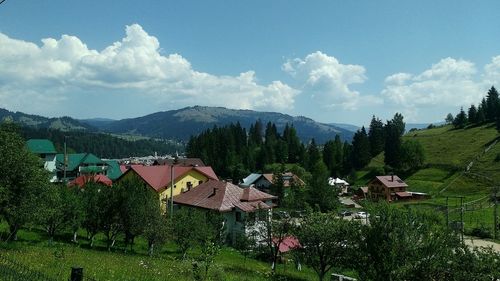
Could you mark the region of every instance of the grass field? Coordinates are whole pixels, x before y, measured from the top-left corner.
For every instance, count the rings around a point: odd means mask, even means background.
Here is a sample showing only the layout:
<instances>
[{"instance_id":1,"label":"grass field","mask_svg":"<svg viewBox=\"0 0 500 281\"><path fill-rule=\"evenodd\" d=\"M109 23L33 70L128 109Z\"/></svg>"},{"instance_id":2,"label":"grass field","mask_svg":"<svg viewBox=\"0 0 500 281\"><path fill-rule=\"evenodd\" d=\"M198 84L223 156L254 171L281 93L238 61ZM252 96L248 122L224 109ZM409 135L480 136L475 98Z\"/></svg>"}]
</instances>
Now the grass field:
<instances>
[{"instance_id":1,"label":"grass field","mask_svg":"<svg viewBox=\"0 0 500 281\"><path fill-rule=\"evenodd\" d=\"M430 207L440 210L445 210L446 202L446 197L452 197L448 200L450 221L460 219L460 201L455 196L463 196L466 207L464 213L464 225L467 230L482 226L493 229L493 209L491 202L488 198L491 194L493 186L500 186L500 143L494 145L486 152L484 151L499 139L500 135L492 124L456 130L449 126L445 126L429 129L413 131L406 134L402 139L415 139L421 143L425 152L425 167L404 178L405 182L409 185L408 191L424 192L431 195L431 199L403 204L411 204L415 206ZM357 172L357 180L355 185L366 185L371 178L370 171L384 166L384 155L380 154L373 158L366 169ZM469 171L465 170L472 161Z\"/></svg>"},{"instance_id":2,"label":"grass field","mask_svg":"<svg viewBox=\"0 0 500 281\"><path fill-rule=\"evenodd\" d=\"M0 242L0 256L7 258L30 268L31 270L42 273L57 280L68 280L71 268L75 266L84 268L84 273L88 280L172 280L181 281L193 280L193 262L198 253L197 249L191 250L187 259L182 259L174 243L168 243L153 257L147 256L147 243L139 238L134 247L134 251L125 253L120 244L113 250L109 252L105 249L104 237L98 237L95 247L90 249L86 240L81 238L78 244L66 242L70 240L69 235L59 237L54 244L49 246L47 238L42 231L35 229L24 229L19 232L19 241L8 243ZM223 247L210 270L210 280L269 280L271 273L270 264L250 258L246 258L236 250L228 247ZM303 266L302 271L298 271L294 268L294 264L291 262L287 264L279 264L277 268L277 276L281 276L279 280L317 280L316 275L312 269ZM0 224L0 239L6 238L7 225Z\"/></svg>"}]
</instances>

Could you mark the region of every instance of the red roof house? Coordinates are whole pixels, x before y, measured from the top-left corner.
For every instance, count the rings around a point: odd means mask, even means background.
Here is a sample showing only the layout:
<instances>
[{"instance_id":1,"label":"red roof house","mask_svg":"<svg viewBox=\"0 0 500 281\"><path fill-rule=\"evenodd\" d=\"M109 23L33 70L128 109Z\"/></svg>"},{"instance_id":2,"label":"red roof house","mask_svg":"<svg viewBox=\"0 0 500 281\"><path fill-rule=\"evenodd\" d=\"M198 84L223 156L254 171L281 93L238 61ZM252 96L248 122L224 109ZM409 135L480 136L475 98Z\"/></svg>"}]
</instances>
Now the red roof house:
<instances>
[{"instance_id":1,"label":"red roof house","mask_svg":"<svg viewBox=\"0 0 500 281\"><path fill-rule=\"evenodd\" d=\"M93 175L89 175L85 174L80 176L69 182L69 186L73 186L76 185L80 187L83 187L86 183L91 182L99 183L105 185L110 186L112 185L112 181L106 176L101 174Z\"/></svg>"},{"instance_id":2,"label":"red roof house","mask_svg":"<svg viewBox=\"0 0 500 281\"><path fill-rule=\"evenodd\" d=\"M396 175L387 175L385 176L378 176L368 183L368 193L371 198L376 200L381 199L385 200L389 202L396 200L403 199L408 199L412 197L411 193L406 192L407 184Z\"/></svg>"}]
</instances>

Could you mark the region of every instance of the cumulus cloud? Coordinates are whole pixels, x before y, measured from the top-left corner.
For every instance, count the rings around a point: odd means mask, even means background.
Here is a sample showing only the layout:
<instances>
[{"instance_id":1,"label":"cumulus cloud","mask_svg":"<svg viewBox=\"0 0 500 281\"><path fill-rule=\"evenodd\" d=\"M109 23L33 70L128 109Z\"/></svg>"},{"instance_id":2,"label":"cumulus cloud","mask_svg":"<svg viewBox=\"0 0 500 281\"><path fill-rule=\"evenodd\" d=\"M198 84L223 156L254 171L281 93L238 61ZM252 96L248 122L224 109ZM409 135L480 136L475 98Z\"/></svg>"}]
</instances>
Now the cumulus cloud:
<instances>
[{"instance_id":1,"label":"cumulus cloud","mask_svg":"<svg viewBox=\"0 0 500 281\"><path fill-rule=\"evenodd\" d=\"M462 59L445 58L434 64L428 69L417 75L405 73L399 73L388 76L385 80L385 87L381 94L396 104L413 111L418 110L419 107L450 106L462 106L477 103L484 94L483 82L476 80L477 69L473 63Z\"/></svg>"},{"instance_id":2,"label":"cumulus cloud","mask_svg":"<svg viewBox=\"0 0 500 281\"><path fill-rule=\"evenodd\" d=\"M112 44L100 51L90 49L78 37L65 35L59 39L47 38L42 40L41 47L33 43L11 38L0 32L0 83L0 101L4 106L18 110L25 108L31 112L41 111L29 108L30 104L22 101L23 97L55 104L61 101L72 99L75 93L96 92L125 92L135 95L140 102L142 98L154 100L157 105L174 104L178 107L197 104L226 106L236 108L276 110L287 110L293 108L295 96L300 92L279 81L274 81L267 85L258 84L254 71L243 72L236 76L219 76L197 71L193 68L188 60L179 54L163 55L160 51L160 44L157 38L148 34L140 25L134 24L126 27L126 36L121 40Z\"/></svg>"},{"instance_id":3,"label":"cumulus cloud","mask_svg":"<svg viewBox=\"0 0 500 281\"><path fill-rule=\"evenodd\" d=\"M298 58L290 60L283 65L282 69L289 74L301 84L301 88L303 92L311 95L311 97L319 103L327 107L340 107L344 109L356 109L362 101L381 102L373 96L363 96L363 99L358 91L352 89L351 85L356 84L360 84L366 81L365 69L362 65L341 64L335 57L327 55L319 51L308 55L303 59Z\"/></svg>"}]
</instances>

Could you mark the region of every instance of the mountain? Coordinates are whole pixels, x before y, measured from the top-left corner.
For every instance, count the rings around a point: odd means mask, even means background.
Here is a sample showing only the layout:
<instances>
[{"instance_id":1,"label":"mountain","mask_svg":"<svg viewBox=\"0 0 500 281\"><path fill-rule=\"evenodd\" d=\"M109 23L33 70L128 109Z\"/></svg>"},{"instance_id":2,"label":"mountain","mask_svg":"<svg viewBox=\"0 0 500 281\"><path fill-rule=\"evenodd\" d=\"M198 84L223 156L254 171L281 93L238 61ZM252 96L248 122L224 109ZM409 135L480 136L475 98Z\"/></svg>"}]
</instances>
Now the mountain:
<instances>
[{"instance_id":1,"label":"mountain","mask_svg":"<svg viewBox=\"0 0 500 281\"><path fill-rule=\"evenodd\" d=\"M90 119L79 119L80 122L94 127L99 128L107 125L111 123L117 121L113 119L103 118L92 118Z\"/></svg>"},{"instance_id":2,"label":"mountain","mask_svg":"<svg viewBox=\"0 0 500 281\"><path fill-rule=\"evenodd\" d=\"M330 125L347 130L352 132L356 132L358 130L362 128L360 127L355 125L342 123L329 123Z\"/></svg>"},{"instance_id":3,"label":"mountain","mask_svg":"<svg viewBox=\"0 0 500 281\"><path fill-rule=\"evenodd\" d=\"M106 132L121 134L130 134L147 136L157 138L175 139L187 141L191 135L196 135L209 128L239 122L243 127L248 128L260 118L264 126L269 122L275 123L279 131L283 130L286 124L292 125L296 128L298 136L302 141L307 142L314 138L317 143L323 143L333 138L338 134L342 140L350 141L353 135L352 131L329 124L320 123L306 117L301 116L295 117L289 115L273 112L261 112L249 110L237 110L220 107L216 107L195 106L181 109L154 113L142 117L126 119L108 123L93 123L93 125Z\"/></svg>"},{"instance_id":4,"label":"mountain","mask_svg":"<svg viewBox=\"0 0 500 281\"><path fill-rule=\"evenodd\" d=\"M9 120L20 124L26 126L36 128L47 128L59 130L63 131L82 130L87 130L92 131L97 129L88 124L83 123L77 120L70 117L65 117L49 118L41 116L35 115L26 114L21 112L12 112L5 109L0 108L0 121Z\"/></svg>"},{"instance_id":5,"label":"mountain","mask_svg":"<svg viewBox=\"0 0 500 281\"><path fill-rule=\"evenodd\" d=\"M405 131L407 132L413 129L415 129L419 130L428 128L430 124L437 126L443 125L445 124L444 120L443 122L427 123L406 123L405 126Z\"/></svg>"}]
</instances>

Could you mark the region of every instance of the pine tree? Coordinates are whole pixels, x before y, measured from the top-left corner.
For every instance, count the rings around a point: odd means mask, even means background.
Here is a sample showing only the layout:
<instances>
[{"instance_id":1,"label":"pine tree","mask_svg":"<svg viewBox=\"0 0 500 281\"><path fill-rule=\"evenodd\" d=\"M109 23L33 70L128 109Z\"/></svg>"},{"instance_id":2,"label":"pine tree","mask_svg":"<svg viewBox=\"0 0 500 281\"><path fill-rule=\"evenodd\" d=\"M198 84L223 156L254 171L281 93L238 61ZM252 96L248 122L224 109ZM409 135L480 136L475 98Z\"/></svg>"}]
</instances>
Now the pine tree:
<instances>
[{"instance_id":1,"label":"pine tree","mask_svg":"<svg viewBox=\"0 0 500 281\"><path fill-rule=\"evenodd\" d=\"M473 105L471 105L468 111L468 119L469 123L476 124L477 124L477 110L475 106Z\"/></svg>"},{"instance_id":2,"label":"pine tree","mask_svg":"<svg viewBox=\"0 0 500 281\"><path fill-rule=\"evenodd\" d=\"M364 127L356 132L353 137L352 146L352 153L353 167L356 169L360 169L364 167L368 164L371 159L370 148L370 143Z\"/></svg>"},{"instance_id":3,"label":"pine tree","mask_svg":"<svg viewBox=\"0 0 500 281\"><path fill-rule=\"evenodd\" d=\"M462 107L460 111L457 115L454 120L453 124L455 128L463 128L466 126L467 122L467 116Z\"/></svg>"},{"instance_id":4,"label":"pine tree","mask_svg":"<svg viewBox=\"0 0 500 281\"><path fill-rule=\"evenodd\" d=\"M493 121L496 119L498 110L499 110L500 105L499 94L493 85L488 92L487 95L486 102L487 106L486 111L486 117L487 121Z\"/></svg>"},{"instance_id":5,"label":"pine tree","mask_svg":"<svg viewBox=\"0 0 500 281\"><path fill-rule=\"evenodd\" d=\"M398 169L401 165L401 136L399 133L399 129L393 120L389 120L385 127L385 132L386 140L385 138L384 157L384 163L389 166L393 168Z\"/></svg>"},{"instance_id":6,"label":"pine tree","mask_svg":"<svg viewBox=\"0 0 500 281\"><path fill-rule=\"evenodd\" d=\"M382 121L374 116L373 115L370 125L368 135L369 140L370 144L370 152L373 157L377 155L384 150L384 129Z\"/></svg>"},{"instance_id":7,"label":"pine tree","mask_svg":"<svg viewBox=\"0 0 500 281\"><path fill-rule=\"evenodd\" d=\"M448 113L445 119L446 124L452 124L454 119L453 115L450 113Z\"/></svg>"}]
</instances>

